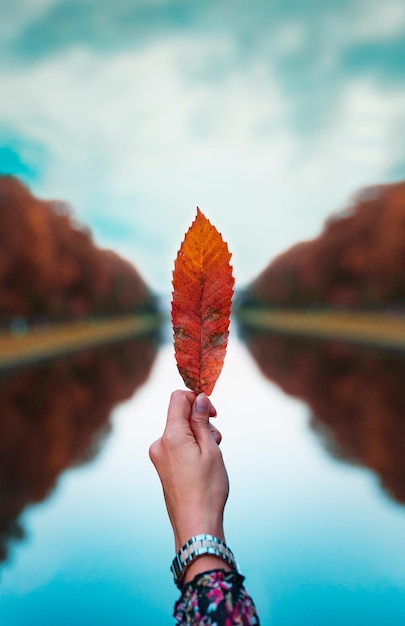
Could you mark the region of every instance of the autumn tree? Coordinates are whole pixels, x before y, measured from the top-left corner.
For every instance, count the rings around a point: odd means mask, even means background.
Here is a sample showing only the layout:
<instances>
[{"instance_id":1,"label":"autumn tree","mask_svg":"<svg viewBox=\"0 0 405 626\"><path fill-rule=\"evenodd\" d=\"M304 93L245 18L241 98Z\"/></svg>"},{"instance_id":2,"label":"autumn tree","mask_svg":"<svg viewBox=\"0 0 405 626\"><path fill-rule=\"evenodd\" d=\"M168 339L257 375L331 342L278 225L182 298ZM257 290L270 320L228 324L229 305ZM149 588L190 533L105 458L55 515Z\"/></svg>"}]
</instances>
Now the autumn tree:
<instances>
[{"instance_id":1,"label":"autumn tree","mask_svg":"<svg viewBox=\"0 0 405 626\"><path fill-rule=\"evenodd\" d=\"M283 307L337 307L361 309L379 308L391 305L405 309L405 284L403 277L405 270L405 182L395 184L378 186L363 190L348 208L328 219L322 233L314 240L299 243L273 260L249 287L245 295L247 299Z\"/></svg>"},{"instance_id":2,"label":"autumn tree","mask_svg":"<svg viewBox=\"0 0 405 626\"><path fill-rule=\"evenodd\" d=\"M14 177L3 175L0 179L0 321L5 322L15 316L23 316L30 319L43 316L51 320L70 319L97 314L119 314L132 312L139 307L152 303L153 299L147 286L135 268L112 251L99 249L93 242L89 231L77 224L69 208L61 202L37 199Z\"/></svg>"}]
</instances>

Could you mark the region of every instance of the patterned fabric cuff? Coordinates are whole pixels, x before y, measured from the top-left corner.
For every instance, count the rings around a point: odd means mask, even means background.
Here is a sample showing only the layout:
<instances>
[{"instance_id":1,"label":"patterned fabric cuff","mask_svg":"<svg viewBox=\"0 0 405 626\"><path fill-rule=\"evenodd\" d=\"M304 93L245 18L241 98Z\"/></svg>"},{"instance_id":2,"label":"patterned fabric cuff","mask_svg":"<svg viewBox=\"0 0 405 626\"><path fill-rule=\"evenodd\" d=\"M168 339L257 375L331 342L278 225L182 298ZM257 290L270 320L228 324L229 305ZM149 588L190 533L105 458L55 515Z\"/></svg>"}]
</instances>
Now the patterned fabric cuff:
<instances>
[{"instance_id":1,"label":"patterned fabric cuff","mask_svg":"<svg viewBox=\"0 0 405 626\"><path fill-rule=\"evenodd\" d=\"M232 624L244 626L255 626L260 624L253 601L243 587L244 577L235 571L228 572L222 569L215 569L196 575L194 579L184 586L181 597L176 604L174 614L177 625L186 625L203 626Z\"/></svg>"}]
</instances>

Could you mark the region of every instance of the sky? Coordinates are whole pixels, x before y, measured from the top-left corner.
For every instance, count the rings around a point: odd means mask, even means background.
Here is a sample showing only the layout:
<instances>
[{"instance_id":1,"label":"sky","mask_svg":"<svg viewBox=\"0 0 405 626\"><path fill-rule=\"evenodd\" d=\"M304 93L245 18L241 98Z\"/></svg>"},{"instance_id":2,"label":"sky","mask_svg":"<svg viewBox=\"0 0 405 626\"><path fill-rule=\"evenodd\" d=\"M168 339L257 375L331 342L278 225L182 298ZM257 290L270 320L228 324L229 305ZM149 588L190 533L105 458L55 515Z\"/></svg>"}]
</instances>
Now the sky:
<instances>
[{"instance_id":1,"label":"sky","mask_svg":"<svg viewBox=\"0 0 405 626\"><path fill-rule=\"evenodd\" d=\"M274 256L298 241L318 235L326 216L345 207L362 186L402 179L405 174L405 3L401 0L271 0L203 0L0 0L0 172L16 173L41 197L69 202L79 220L91 229L97 243L130 258L153 289L162 294L169 293L174 258L198 205L223 234L232 253L238 288L252 280Z\"/></svg>"}]
</instances>

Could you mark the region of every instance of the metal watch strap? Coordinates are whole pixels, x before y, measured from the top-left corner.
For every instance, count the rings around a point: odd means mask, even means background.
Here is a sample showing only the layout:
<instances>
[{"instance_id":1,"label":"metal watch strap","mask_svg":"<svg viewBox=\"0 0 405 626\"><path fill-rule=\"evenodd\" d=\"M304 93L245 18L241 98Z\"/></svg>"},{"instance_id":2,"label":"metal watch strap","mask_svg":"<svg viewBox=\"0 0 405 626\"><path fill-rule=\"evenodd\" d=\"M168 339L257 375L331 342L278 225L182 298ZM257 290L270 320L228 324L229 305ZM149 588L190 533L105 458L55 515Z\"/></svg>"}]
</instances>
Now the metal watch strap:
<instances>
[{"instance_id":1,"label":"metal watch strap","mask_svg":"<svg viewBox=\"0 0 405 626\"><path fill-rule=\"evenodd\" d=\"M203 555L213 555L221 558L237 572L239 569L232 552L228 546L220 539L210 534L199 534L190 538L181 548L174 558L170 569L173 575L176 586L181 589L183 579L187 568L194 560Z\"/></svg>"}]
</instances>

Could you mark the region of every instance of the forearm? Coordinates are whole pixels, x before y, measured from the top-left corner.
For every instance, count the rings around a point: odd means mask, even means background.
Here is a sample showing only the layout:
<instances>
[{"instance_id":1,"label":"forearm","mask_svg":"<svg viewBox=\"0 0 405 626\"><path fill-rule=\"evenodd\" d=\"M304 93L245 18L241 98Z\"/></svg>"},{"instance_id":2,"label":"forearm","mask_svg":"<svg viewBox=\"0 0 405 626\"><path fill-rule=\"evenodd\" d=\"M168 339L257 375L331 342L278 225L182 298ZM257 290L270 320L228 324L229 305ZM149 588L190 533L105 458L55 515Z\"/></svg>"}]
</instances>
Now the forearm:
<instances>
[{"instance_id":1,"label":"forearm","mask_svg":"<svg viewBox=\"0 0 405 626\"><path fill-rule=\"evenodd\" d=\"M226 546L223 525L223 514L229 491L229 481L219 446L221 439L220 433L210 422L210 418L216 415L215 409L205 395L201 393L196 399L192 392L174 392L170 401L166 426L163 436L150 447L150 456L161 479L168 513L173 530L176 555L172 567L175 582L182 591L182 596L176 606L176 617L178 624L211 625L224 626L231 623L249 626L260 624L253 603L244 589L242 576L238 573L235 559L230 549Z\"/></svg>"}]
</instances>

